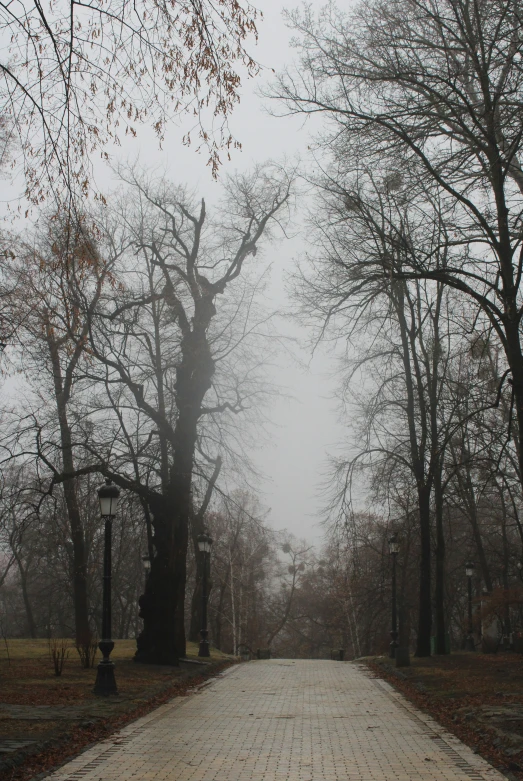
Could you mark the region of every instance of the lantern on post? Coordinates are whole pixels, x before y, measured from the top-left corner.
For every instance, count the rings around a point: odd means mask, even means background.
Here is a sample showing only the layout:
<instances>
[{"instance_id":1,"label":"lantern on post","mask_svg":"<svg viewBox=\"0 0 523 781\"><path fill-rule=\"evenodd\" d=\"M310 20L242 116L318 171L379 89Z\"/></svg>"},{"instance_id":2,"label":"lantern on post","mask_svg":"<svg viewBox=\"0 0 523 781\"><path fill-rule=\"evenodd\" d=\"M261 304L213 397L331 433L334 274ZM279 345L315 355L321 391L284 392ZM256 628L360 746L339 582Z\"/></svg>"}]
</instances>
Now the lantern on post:
<instances>
[{"instance_id":1,"label":"lantern on post","mask_svg":"<svg viewBox=\"0 0 523 781\"><path fill-rule=\"evenodd\" d=\"M396 533L394 533L389 540L389 553L392 559L392 594L391 617L391 641L389 654L390 658L395 658L398 645L397 616L396 580L396 562L399 551L399 545Z\"/></svg>"},{"instance_id":2,"label":"lantern on post","mask_svg":"<svg viewBox=\"0 0 523 781\"><path fill-rule=\"evenodd\" d=\"M104 542L103 591L102 616L102 638L99 643L99 648L102 654L102 659L98 665L94 693L98 695L109 695L118 693L114 673L114 663L109 659L114 646L112 639L111 612L111 576L112 522L117 512L120 492L117 486L113 484L111 480L107 479L105 484L99 488L98 493L101 517L105 519Z\"/></svg>"}]
</instances>

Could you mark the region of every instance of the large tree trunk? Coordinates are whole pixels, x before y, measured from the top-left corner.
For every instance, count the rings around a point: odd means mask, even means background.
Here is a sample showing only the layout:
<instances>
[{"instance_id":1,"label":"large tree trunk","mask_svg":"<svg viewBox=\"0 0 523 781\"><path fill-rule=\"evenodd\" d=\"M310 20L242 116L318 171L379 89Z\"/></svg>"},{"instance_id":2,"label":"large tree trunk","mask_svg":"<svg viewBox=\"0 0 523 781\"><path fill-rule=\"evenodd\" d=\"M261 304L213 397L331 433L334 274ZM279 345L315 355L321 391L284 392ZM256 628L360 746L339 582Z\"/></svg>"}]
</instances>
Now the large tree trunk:
<instances>
[{"instance_id":1,"label":"large tree trunk","mask_svg":"<svg viewBox=\"0 0 523 781\"><path fill-rule=\"evenodd\" d=\"M29 636L34 640L37 636L37 630L28 590L27 575L27 568L24 568L21 558L15 552L15 556L19 571L21 584L22 594L26 614Z\"/></svg>"},{"instance_id":2,"label":"large tree trunk","mask_svg":"<svg viewBox=\"0 0 523 781\"><path fill-rule=\"evenodd\" d=\"M75 479L64 481L64 491L71 533L73 552L73 584L76 644L81 647L87 647L91 644L92 635L89 618L86 550L83 529L77 497ZM73 464L69 467L64 457L64 471L74 470Z\"/></svg>"},{"instance_id":3,"label":"large tree trunk","mask_svg":"<svg viewBox=\"0 0 523 781\"><path fill-rule=\"evenodd\" d=\"M436 527L436 570L435 603L436 645L436 654L447 654L446 641L445 602L444 588L445 580L445 541L443 521L443 493L441 475L441 464L438 458L438 463L435 470L434 489L435 503Z\"/></svg>"},{"instance_id":4,"label":"large tree trunk","mask_svg":"<svg viewBox=\"0 0 523 781\"><path fill-rule=\"evenodd\" d=\"M523 483L523 357L521 343L521 319L518 298L519 279L516 284L514 276L518 264L513 262L519 251L516 244L512 245L512 238L508 218L509 211L505 192L506 174L494 134L491 142L492 153L489 161L491 165L491 181L496 203L498 236L497 248L502 282L504 310L503 324L505 333L504 348L508 364L512 374L512 385L516 410L516 430L515 443L517 448L519 469L519 480ZM523 194L523 183L519 175L514 178Z\"/></svg>"},{"instance_id":5,"label":"large tree trunk","mask_svg":"<svg viewBox=\"0 0 523 781\"><path fill-rule=\"evenodd\" d=\"M420 564L418 632L416 656L431 656L430 645L432 618L431 581L431 538L430 503L432 480L431 475L426 475L425 446L420 443L426 443L428 422L424 414L420 415L421 435L417 432L416 397L419 406L422 407L424 391L418 377L413 376L411 361L417 366L417 355L413 336L416 329L409 327L406 317L405 297L406 287L404 282L396 283L393 299L397 313L402 345L402 358L405 374L406 404L410 446L410 465L416 481L420 530Z\"/></svg>"},{"instance_id":6,"label":"large tree trunk","mask_svg":"<svg viewBox=\"0 0 523 781\"><path fill-rule=\"evenodd\" d=\"M506 352L507 359L512 375L512 384L516 410L516 440L518 456L520 482L523 482L523 450L522 446L523 440L523 358L520 341L519 316L514 323L512 318L505 325L505 332L507 337Z\"/></svg>"},{"instance_id":7,"label":"large tree trunk","mask_svg":"<svg viewBox=\"0 0 523 781\"><path fill-rule=\"evenodd\" d=\"M89 620L87 573L87 558L84 534L76 488L76 478L71 478L64 481L64 496L66 504L71 535L73 553L72 564L72 572L76 645L82 648L90 647L92 636ZM52 332L48 329L48 343L53 369L53 376L55 392L55 398L59 420L62 454L62 461L64 474L73 474L75 469L71 431L67 414L68 390L64 386L58 348L52 337Z\"/></svg>"},{"instance_id":8,"label":"large tree trunk","mask_svg":"<svg viewBox=\"0 0 523 781\"><path fill-rule=\"evenodd\" d=\"M189 525L193 513L192 500L192 481L193 461L197 438L197 427L203 399L211 384L214 366L206 335L206 329L214 311L213 302L200 303L194 318L194 327L182 340L182 359L176 372L176 403L178 412L173 441L173 457L168 488L159 496L151 497L149 504L153 517L155 555L144 594L139 601L145 628L137 639L136 662L177 665L186 654L185 620L184 616Z\"/></svg>"},{"instance_id":9,"label":"large tree trunk","mask_svg":"<svg viewBox=\"0 0 523 781\"><path fill-rule=\"evenodd\" d=\"M420 532L420 565L418 630L417 643L415 655L419 657L431 656L432 601L431 596L431 545L430 522L430 487L423 485L418 488Z\"/></svg>"},{"instance_id":10,"label":"large tree trunk","mask_svg":"<svg viewBox=\"0 0 523 781\"><path fill-rule=\"evenodd\" d=\"M504 604L503 627L503 635L508 636L511 632L510 604L509 599L509 565L510 551L509 542L507 534L507 521L506 504L504 500L503 491L500 489L500 500L503 512L502 519L502 537L503 547L502 570L502 581L505 594Z\"/></svg>"},{"instance_id":11,"label":"large tree trunk","mask_svg":"<svg viewBox=\"0 0 523 781\"><path fill-rule=\"evenodd\" d=\"M434 341L433 349L431 355L424 347L424 355L427 375L429 379L428 390L430 414L431 448L430 468L434 482L434 495L436 530L435 572L435 631L436 639L435 650L436 654L447 654L445 610L445 539L443 518L444 498L443 477L444 455L444 449L442 445L444 439L440 431L439 399L440 377L440 358L442 351L439 327L443 294L443 286L439 284L436 304L432 318Z\"/></svg>"},{"instance_id":12,"label":"large tree trunk","mask_svg":"<svg viewBox=\"0 0 523 781\"><path fill-rule=\"evenodd\" d=\"M144 627L137 639L137 650L135 656L137 662L171 665L179 665L179 657L185 656L185 646L183 637L181 642L177 635L175 615L179 589L179 581L180 573L175 569L174 554L175 540L174 529L176 521L174 510L174 496L167 495L151 498L149 502L152 517L156 555L151 564L151 568L147 581L145 592L139 599L140 615L144 622Z\"/></svg>"}]
</instances>

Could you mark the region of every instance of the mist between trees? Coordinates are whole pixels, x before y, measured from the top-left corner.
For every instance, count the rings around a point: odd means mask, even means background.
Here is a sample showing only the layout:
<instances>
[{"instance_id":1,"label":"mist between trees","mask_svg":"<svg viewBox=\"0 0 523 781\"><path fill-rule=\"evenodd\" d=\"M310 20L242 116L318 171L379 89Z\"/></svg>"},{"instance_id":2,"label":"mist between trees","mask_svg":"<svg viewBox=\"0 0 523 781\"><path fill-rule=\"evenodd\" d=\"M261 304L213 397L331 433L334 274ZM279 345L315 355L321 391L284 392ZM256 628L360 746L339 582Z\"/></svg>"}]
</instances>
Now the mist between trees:
<instances>
[{"instance_id":1,"label":"mist between trees","mask_svg":"<svg viewBox=\"0 0 523 781\"><path fill-rule=\"evenodd\" d=\"M126 493L115 544L115 617L120 636L138 635L136 660L175 665L200 628L202 566L195 539L206 528L214 538L210 604L211 640L232 654L265 646L282 655L322 656L341 644L352 657L383 651L387 644L391 595L388 537L399 534L398 599L401 644L424 656L447 651L446 636L459 648L467 631L465 561L474 560L475 633L482 627L492 644L523 627L523 592L517 564L523 563L522 491L523 465L522 238L523 2L447 0L369 0L346 15L330 4L318 17L308 8L287 15L296 36L297 64L278 76L267 92L277 113L321 114L325 122L314 147L315 167L292 170L270 163L242 176L223 176L223 198L210 215L190 190L124 168L120 188L98 211L43 212L32 234L5 237L2 308L6 372L24 372L23 398L3 412L2 573L3 624L5 633L72 633L81 648L91 643L99 612L100 525L93 495L101 476L111 478ZM342 453L328 462L324 542L317 550L269 529L255 493L250 457L278 389L267 382L267 367L278 350L280 335L263 294L268 245L286 229L301 176L313 198L306 229L307 247L289 278L294 314L309 344L330 343L338 361ZM146 584L139 566L145 551L153 563Z\"/></svg>"}]
</instances>

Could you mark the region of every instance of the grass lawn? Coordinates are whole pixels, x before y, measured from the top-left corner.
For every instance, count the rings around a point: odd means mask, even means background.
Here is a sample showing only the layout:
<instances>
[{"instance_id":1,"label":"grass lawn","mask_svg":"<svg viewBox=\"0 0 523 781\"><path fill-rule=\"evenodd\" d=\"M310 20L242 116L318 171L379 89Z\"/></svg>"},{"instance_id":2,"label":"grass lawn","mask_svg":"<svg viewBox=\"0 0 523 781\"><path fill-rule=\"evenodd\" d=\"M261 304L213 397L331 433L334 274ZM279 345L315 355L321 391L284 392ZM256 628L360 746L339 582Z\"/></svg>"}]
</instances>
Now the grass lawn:
<instances>
[{"instance_id":1,"label":"grass lawn","mask_svg":"<svg viewBox=\"0 0 523 781\"><path fill-rule=\"evenodd\" d=\"M123 724L146 713L154 707L175 696L184 696L187 691L224 667L233 663L234 659L216 650L211 650L210 665L183 663L178 668L133 663L135 640L116 640L111 657L115 663L115 674L119 692L118 696L106 698L95 696L92 691L96 675L96 660L94 669L82 669L76 649L71 642L61 677L56 676L47 640L14 639L0 642L0 778L4 781L23 781L62 761L88 744L105 736ZM188 642L187 659L197 660L198 646ZM5 741L33 741L32 746L13 749L13 744Z\"/></svg>"},{"instance_id":2,"label":"grass lawn","mask_svg":"<svg viewBox=\"0 0 523 781\"><path fill-rule=\"evenodd\" d=\"M12 639L5 641L1 639L0 644L0 662L19 658L30 659L34 658L47 659L52 666L49 656L49 642L45 639ZM136 649L136 640L115 640L115 647L111 655L114 660L132 658ZM187 642L187 658L198 659L198 644ZM73 640L67 640L70 647L69 658L74 661L78 659ZM211 648L211 659L217 659L229 658L219 650Z\"/></svg>"},{"instance_id":3,"label":"grass lawn","mask_svg":"<svg viewBox=\"0 0 523 781\"><path fill-rule=\"evenodd\" d=\"M384 677L423 710L427 711L443 725L511 778L523 780L523 655L511 653L489 654L459 652L449 655L418 659L411 658L411 667L396 669L393 660L383 657L365 661L380 677Z\"/></svg>"}]
</instances>

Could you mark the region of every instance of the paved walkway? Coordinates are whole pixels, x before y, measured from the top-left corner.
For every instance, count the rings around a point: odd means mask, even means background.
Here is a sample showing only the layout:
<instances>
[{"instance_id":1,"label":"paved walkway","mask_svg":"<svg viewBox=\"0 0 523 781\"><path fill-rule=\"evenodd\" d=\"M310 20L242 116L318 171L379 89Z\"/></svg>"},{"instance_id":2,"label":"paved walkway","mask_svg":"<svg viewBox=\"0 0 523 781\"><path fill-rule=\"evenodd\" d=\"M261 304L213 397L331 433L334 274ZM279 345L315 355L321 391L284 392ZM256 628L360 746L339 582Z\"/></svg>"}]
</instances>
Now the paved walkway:
<instances>
[{"instance_id":1,"label":"paved walkway","mask_svg":"<svg viewBox=\"0 0 523 781\"><path fill-rule=\"evenodd\" d=\"M242 664L214 679L191 696L172 701L71 761L52 776L53 781L469 781L501 781L504 777L430 718L414 708L385 682L375 678L361 665L328 661L270 660Z\"/></svg>"}]
</instances>

